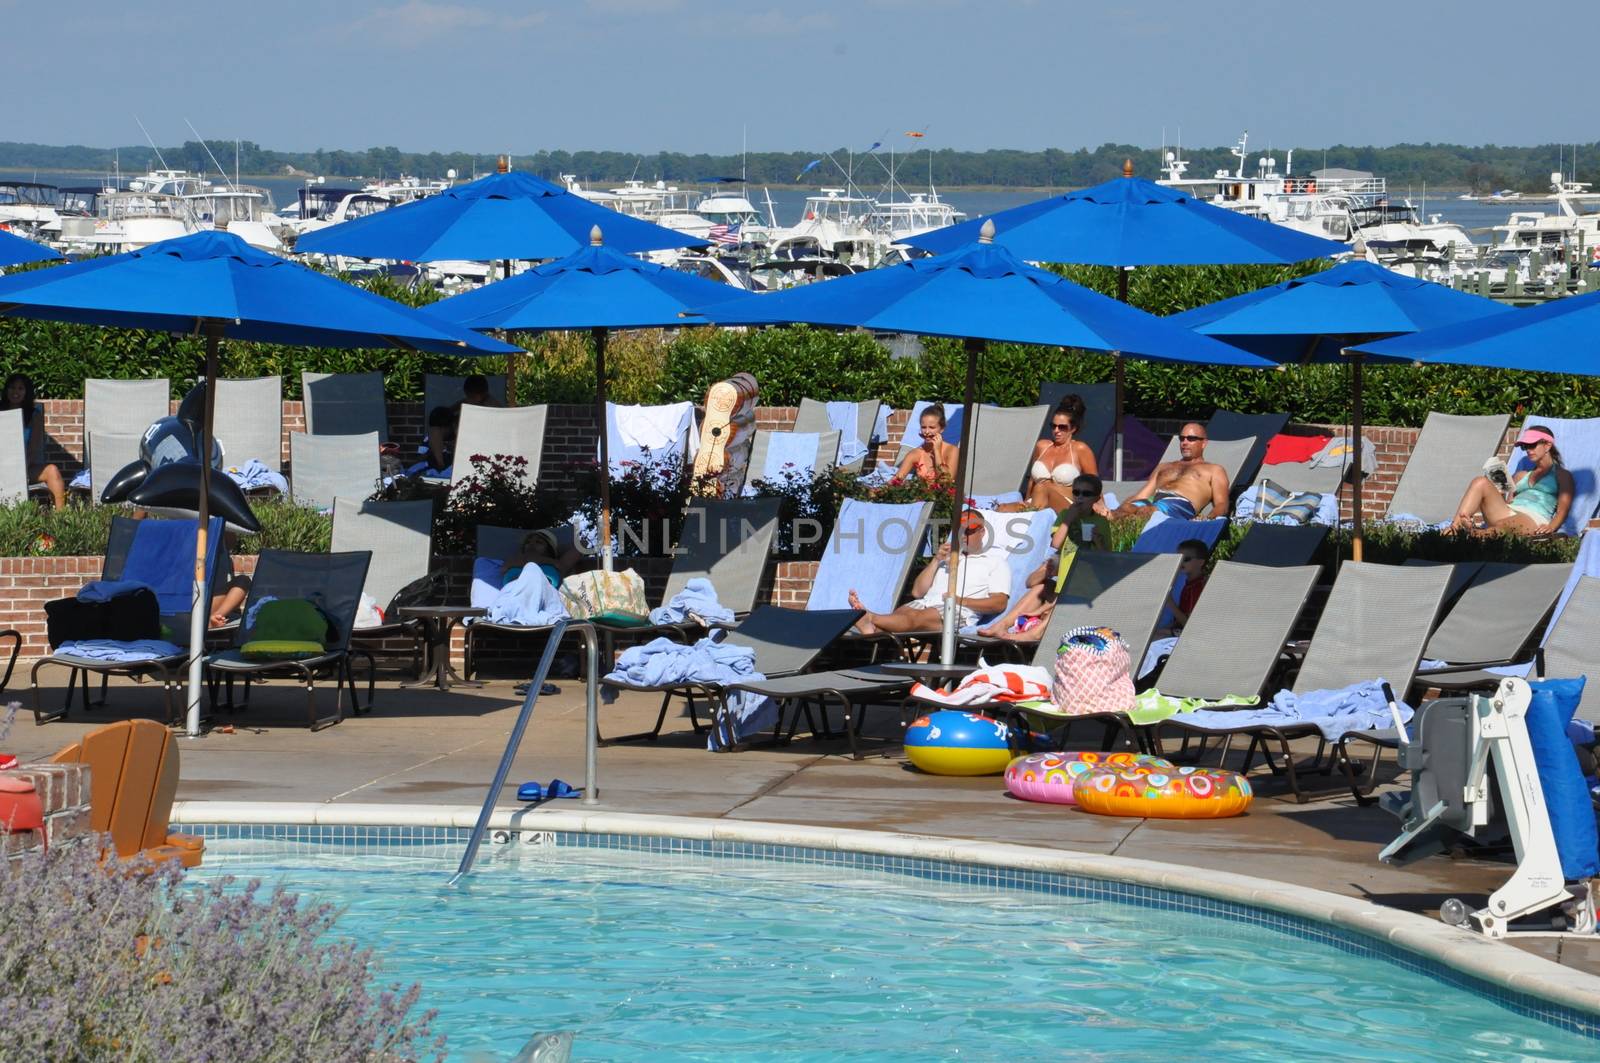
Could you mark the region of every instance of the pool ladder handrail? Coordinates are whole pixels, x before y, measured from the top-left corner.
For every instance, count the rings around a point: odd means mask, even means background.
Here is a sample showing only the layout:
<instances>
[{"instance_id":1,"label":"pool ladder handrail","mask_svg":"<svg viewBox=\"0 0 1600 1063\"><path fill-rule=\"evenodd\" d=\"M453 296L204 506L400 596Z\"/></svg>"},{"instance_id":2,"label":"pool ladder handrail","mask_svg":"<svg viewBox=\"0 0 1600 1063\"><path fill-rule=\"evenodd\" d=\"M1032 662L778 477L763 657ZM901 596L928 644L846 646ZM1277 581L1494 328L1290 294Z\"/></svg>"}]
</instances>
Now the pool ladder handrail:
<instances>
[{"instance_id":1,"label":"pool ladder handrail","mask_svg":"<svg viewBox=\"0 0 1600 1063\"><path fill-rule=\"evenodd\" d=\"M448 883L453 886L471 870L501 792L560 644L572 623L564 617L551 628L549 637L481 809L459 866ZM598 643L593 625L579 623L572 628L584 638L586 653L586 703L585 784L581 799L581 804L592 805L598 802L597 761L598 731Z\"/></svg>"}]
</instances>

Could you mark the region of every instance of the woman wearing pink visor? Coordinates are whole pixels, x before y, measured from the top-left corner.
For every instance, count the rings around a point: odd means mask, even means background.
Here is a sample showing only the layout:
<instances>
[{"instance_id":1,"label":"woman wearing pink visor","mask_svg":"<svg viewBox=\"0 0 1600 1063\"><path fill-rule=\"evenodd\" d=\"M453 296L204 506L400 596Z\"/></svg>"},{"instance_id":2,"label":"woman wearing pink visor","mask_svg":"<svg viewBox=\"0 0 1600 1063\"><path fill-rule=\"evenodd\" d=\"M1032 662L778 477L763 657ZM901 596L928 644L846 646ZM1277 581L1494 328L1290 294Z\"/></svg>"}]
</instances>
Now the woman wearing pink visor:
<instances>
[{"instance_id":1,"label":"woman wearing pink visor","mask_svg":"<svg viewBox=\"0 0 1600 1063\"><path fill-rule=\"evenodd\" d=\"M1536 425L1524 427L1514 446L1524 450L1533 467L1521 473L1508 484L1497 484L1486 476L1479 476L1471 482L1459 506L1453 527L1482 533L1505 532L1533 535L1547 534L1558 531L1566 517L1574 496L1574 479L1563 465L1551 429Z\"/></svg>"}]
</instances>

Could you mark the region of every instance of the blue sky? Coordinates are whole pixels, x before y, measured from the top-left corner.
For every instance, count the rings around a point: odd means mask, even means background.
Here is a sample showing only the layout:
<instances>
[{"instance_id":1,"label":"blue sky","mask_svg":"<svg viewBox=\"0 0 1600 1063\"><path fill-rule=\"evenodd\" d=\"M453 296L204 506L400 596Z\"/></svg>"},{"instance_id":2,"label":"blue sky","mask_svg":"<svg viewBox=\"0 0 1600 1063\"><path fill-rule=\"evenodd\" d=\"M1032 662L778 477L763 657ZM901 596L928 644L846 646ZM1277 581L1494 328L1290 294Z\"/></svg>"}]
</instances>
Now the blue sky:
<instances>
[{"instance_id":1,"label":"blue sky","mask_svg":"<svg viewBox=\"0 0 1600 1063\"><path fill-rule=\"evenodd\" d=\"M0 139L102 145L139 143L136 113L161 145L190 139L186 118L208 139L244 138L286 150L394 145L407 150L525 151L545 148L738 152L744 129L752 151L856 145L926 127L928 146L969 149L1091 146L1110 141L1157 145L1165 133L1190 145L1227 145L1248 127L1253 146L1418 141L1519 144L1595 139L1593 69L1583 49L1562 55L1563 34L1597 28L1593 0L1548 0L1521 10L1497 0L1404 0L1386 5L1207 0L1090 3L1077 0L567 0L561 4L504 0L282 0L260 4L0 0L8 45L0 83L10 103Z\"/></svg>"}]
</instances>

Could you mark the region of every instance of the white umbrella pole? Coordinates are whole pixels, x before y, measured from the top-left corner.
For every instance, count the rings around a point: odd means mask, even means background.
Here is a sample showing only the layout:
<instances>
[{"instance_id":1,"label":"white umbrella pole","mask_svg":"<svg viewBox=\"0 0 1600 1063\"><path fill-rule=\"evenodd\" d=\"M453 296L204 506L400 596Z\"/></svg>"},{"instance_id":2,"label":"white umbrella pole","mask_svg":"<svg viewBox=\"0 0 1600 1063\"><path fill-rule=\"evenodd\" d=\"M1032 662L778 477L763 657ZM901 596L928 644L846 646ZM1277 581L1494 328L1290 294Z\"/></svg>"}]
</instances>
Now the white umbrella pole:
<instances>
[{"instance_id":1,"label":"white umbrella pole","mask_svg":"<svg viewBox=\"0 0 1600 1063\"><path fill-rule=\"evenodd\" d=\"M592 331L595 348L597 388L596 397L596 413L599 430L599 543L603 571L609 573L613 570L609 474L607 405L607 387L605 361L607 329L595 327Z\"/></svg>"},{"instance_id":2,"label":"white umbrella pole","mask_svg":"<svg viewBox=\"0 0 1600 1063\"><path fill-rule=\"evenodd\" d=\"M190 621L187 689L186 734L192 738L200 736L200 701L203 677L204 642L210 616L207 573L211 441L213 437L214 390L218 369L218 348L221 324L207 322L204 327L206 342L204 398L199 450L201 468L199 496L197 506L197 530L192 601Z\"/></svg>"},{"instance_id":3,"label":"white umbrella pole","mask_svg":"<svg viewBox=\"0 0 1600 1063\"><path fill-rule=\"evenodd\" d=\"M964 341L967 361L964 394L964 412L955 478L956 491L951 531L951 551L948 565L949 581L943 607L941 641L941 664L954 664L957 631L959 572L964 535L961 525L961 516L966 507L967 489L967 476L975 413L975 392L977 362L985 347L984 341L970 338Z\"/></svg>"}]
</instances>

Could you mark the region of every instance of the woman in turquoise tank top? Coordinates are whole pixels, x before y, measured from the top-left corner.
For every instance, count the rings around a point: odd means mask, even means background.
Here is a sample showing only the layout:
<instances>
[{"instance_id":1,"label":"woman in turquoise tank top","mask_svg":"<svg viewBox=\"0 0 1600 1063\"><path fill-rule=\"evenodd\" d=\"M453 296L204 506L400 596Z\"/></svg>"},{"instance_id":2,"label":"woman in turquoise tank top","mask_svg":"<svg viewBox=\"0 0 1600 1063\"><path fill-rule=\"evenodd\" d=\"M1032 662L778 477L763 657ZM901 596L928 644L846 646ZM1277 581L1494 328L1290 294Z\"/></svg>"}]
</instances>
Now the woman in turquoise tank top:
<instances>
[{"instance_id":1,"label":"woman in turquoise tank top","mask_svg":"<svg viewBox=\"0 0 1600 1063\"><path fill-rule=\"evenodd\" d=\"M1531 535L1549 534L1559 530L1571 506L1575 490L1573 478L1563 465L1551 431L1547 426L1525 426L1514 445L1523 451L1533 467L1521 473L1505 488L1484 476L1476 477L1469 486L1458 509L1453 528L1484 534L1506 532Z\"/></svg>"}]
</instances>

